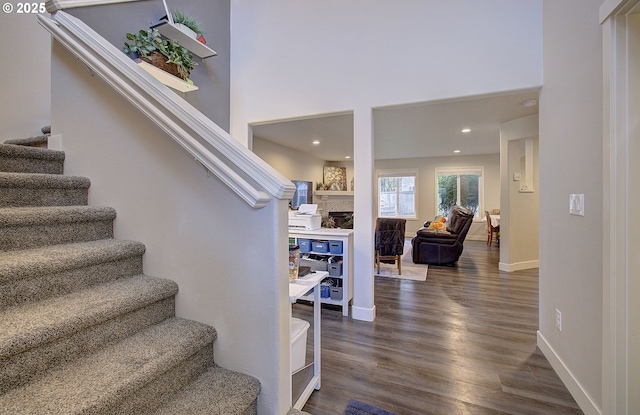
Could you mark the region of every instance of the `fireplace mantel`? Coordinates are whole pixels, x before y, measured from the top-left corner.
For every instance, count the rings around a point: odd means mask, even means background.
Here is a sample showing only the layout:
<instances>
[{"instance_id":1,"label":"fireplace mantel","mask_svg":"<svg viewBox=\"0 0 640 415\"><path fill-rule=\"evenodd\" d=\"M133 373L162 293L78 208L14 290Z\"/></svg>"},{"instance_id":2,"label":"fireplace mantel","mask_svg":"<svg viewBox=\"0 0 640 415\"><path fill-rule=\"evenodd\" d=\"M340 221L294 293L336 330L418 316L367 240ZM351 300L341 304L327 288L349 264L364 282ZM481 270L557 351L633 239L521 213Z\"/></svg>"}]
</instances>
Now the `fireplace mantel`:
<instances>
[{"instance_id":1,"label":"fireplace mantel","mask_svg":"<svg viewBox=\"0 0 640 415\"><path fill-rule=\"evenodd\" d=\"M353 197L354 195L354 191L341 191L321 190L316 190L315 193L316 196L321 197L323 201L327 200L331 197L340 197L344 196L349 197Z\"/></svg>"}]
</instances>

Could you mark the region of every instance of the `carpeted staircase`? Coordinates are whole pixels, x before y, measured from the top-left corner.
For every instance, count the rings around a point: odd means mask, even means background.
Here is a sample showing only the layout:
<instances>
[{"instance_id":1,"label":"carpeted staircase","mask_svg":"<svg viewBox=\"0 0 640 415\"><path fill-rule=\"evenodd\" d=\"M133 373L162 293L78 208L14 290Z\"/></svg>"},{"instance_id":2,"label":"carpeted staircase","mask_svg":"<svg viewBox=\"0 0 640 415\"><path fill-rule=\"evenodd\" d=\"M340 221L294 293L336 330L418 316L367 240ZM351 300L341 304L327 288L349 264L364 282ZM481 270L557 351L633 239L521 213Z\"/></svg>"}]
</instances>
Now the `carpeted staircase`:
<instances>
[{"instance_id":1,"label":"carpeted staircase","mask_svg":"<svg viewBox=\"0 0 640 415\"><path fill-rule=\"evenodd\" d=\"M175 317L175 297L179 289L173 281L146 276L142 269L143 243L113 239L113 221L117 215L113 208L87 206L89 183L88 178L63 176L64 153L46 149L46 135L32 139L12 140L12 144L0 144L0 414L255 414L260 385L255 378L218 367L214 362L213 345L217 331L207 325Z\"/></svg>"}]
</instances>

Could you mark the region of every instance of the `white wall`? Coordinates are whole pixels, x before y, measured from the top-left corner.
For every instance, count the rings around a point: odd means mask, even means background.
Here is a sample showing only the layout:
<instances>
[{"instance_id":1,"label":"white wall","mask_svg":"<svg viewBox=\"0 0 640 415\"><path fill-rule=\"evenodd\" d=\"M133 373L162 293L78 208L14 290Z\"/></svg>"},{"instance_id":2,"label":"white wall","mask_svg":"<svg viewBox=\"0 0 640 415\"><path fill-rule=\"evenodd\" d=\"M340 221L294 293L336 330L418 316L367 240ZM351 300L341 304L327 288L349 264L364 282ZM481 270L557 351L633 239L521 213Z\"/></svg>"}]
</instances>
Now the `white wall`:
<instances>
[{"instance_id":1,"label":"white wall","mask_svg":"<svg viewBox=\"0 0 640 415\"><path fill-rule=\"evenodd\" d=\"M393 169L418 169L418 190L418 218L414 220L408 220L406 226L406 237L412 237L425 221L433 219L437 213L436 206L436 194L435 169L447 167L484 167L484 175L483 179L484 189L484 199L481 208L483 217L485 210L491 210L500 208L500 154L490 154L486 155L438 157L405 159L376 160L375 165L376 170ZM470 240L481 240L486 241L487 237L486 223L479 218L475 220L466 238Z\"/></svg>"},{"instance_id":2,"label":"white wall","mask_svg":"<svg viewBox=\"0 0 640 415\"><path fill-rule=\"evenodd\" d=\"M279 145L260 138L253 137L253 152L286 177L291 180L298 180L311 181L315 183L323 183L323 167L325 163L322 159L314 157L302 152Z\"/></svg>"},{"instance_id":3,"label":"white wall","mask_svg":"<svg viewBox=\"0 0 640 415\"><path fill-rule=\"evenodd\" d=\"M253 209L206 170L163 132L60 45L55 42L52 61L53 81L52 133L62 135L62 146L66 153L65 170L67 174L88 176L92 183L89 193L89 204L112 206L116 209L115 234L116 238L137 240L145 243L144 270L147 275L175 280L179 286L176 307L176 315L210 324L217 329L218 336L215 342L215 361L222 366L253 375L260 380L262 387L258 408L260 414L281 415L290 407L289 332L290 305L288 299L286 201L273 201L261 209Z\"/></svg>"},{"instance_id":4,"label":"white wall","mask_svg":"<svg viewBox=\"0 0 640 415\"><path fill-rule=\"evenodd\" d=\"M544 85L540 97L540 247L539 345L587 415L598 413L602 403L602 274L603 150L602 48L598 14L601 0L546 0L544 4ZM585 217L569 215L569 196L572 192L585 194ZM555 322L557 308L562 314L562 331L557 330Z\"/></svg>"},{"instance_id":5,"label":"white wall","mask_svg":"<svg viewBox=\"0 0 640 415\"><path fill-rule=\"evenodd\" d=\"M501 201L502 209L500 229L500 269L504 271L514 271L539 267L539 202L540 194L539 171L539 115L526 117L502 123L500 132L501 150ZM531 141L530 154L527 154L526 145L527 140ZM514 173L518 173L521 177L520 181L513 180ZM527 172L526 166L527 162L531 162L531 171Z\"/></svg>"},{"instance_id":6,"label":"white wall","mask_svg":"<svg viewBox=\"0 0 640 415\"><path fill-rule=\"evenodd\" d=\"M347 2L337 0L319 1L271 0L259 1L239 0L232 2L231 113L231 133L245 144L248 136L248 123L349 110L358 106L373 107L534 87L541 85L541 0L495 0L417 1L355 0Z\"/></svg>"},{"instance_id":7,"label":"white wall","mask_svg":"<svg viewBox=\"0 0 640 415\"><path fill-rule=\"evenodd\" d=\"M13 138L23 138L41 135L41 128L50 124L50 103L51 99L50 88L50 34L37 23L36 14L17 14L16 2L11 1L14 8L12 13L0 12L0 37L3 43L4 56L0 61L0 130L0 142Z\"/></svg>"},{"instance_id":8,"label":"white wall","mask_svg":"<svg viewBox=\"0 0 640 415\"><path fill-rule=\"evenodd\" d=\"M491 154L487 155L439 157L406 159L388 159L375 161L375 169L400 169L413 168L418 170L418 219L407 221L406 234L408 238L412 235L422 226L425 221L433 219L436 214L435 187L435 169L439 167L457 167L480 166L484 167L484 197L482 211L500 208L500 154ZM315 183L322 182L322 167L329 163L304 153L254 137L253 148L255 153L289 179L309 180ZM471 240L486 240L486 224L479 219L473 223L467 238ZM347 177L353 177L353 168L352 163L332 163L347 166ZM534 247L537 258L537 238ZM320 199L314 203L323 203Z\"/></svg>"},{"instance_id":9,"label":"white wall","mask_svg":"<svg viewBox=\"0 0 640 415\"><path fill-rule=\"evenodd\" d=\"M354 262L354 318L370 320L375 318L373 299L373 174L373 108L391 105L533 88L542 85L541 0L434 1L336 0L304 2L292 0L268 0L262 1L236 0L231 5L231 135L245 144L249 141L249 124L273 120L345 111L354 111L354 170L356 175Z\"/></svg>"},{"instance_id":10,"label":"white wall","mask_svg":"<svg viewBox=\"0 0 640 415\"><path fill-rule=\"evenodd\" d=\"M279 145L260 138L253 137L253 151L261 158L283 175L291 180L299 180L312 181L314 184L314 190L317 183L323 183L323 166L332 166L345 167L347 172L347 185L350 186L350 181L354 176L353 162L347 162L325 161L303 152ZM313 199L313 203L318 204L318 212L324 217L328 216L328 213L334 211L354 211L354 197L350 195L331 196L326 198L314 194Z\"/></svg>"}]
</instances>

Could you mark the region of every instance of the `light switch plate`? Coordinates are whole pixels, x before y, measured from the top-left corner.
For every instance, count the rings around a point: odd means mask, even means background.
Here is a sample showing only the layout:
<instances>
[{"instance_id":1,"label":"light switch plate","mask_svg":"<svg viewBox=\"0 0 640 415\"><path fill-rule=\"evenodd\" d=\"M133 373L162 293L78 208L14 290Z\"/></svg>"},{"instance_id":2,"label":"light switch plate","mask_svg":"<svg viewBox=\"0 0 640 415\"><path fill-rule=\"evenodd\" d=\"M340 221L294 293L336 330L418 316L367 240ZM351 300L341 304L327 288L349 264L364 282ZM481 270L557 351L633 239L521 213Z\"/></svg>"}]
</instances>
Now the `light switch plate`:
<instances>
[{"instance_id":1,"label":"light switch plate","mask_svg":"<svg viewBox=\"0 0 640 415\"><path fill-rule=\"evenodd\" d=\"M570 194L570 214L573 215L584 216L584 194Z\"/></svg>"}]
</instances>

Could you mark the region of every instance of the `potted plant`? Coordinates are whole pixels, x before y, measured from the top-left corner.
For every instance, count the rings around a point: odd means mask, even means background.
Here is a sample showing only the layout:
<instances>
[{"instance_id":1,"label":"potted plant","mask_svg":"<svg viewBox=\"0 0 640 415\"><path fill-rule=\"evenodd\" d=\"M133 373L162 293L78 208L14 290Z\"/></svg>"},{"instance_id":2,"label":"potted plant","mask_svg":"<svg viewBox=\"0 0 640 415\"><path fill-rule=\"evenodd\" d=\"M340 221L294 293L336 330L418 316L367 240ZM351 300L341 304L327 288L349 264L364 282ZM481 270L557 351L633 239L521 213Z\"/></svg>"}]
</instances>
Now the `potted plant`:
<instances>
[{"instance_id":1,"label":"potted plant","mask_svg":"<svg viewBox=\"0 0 640 415\"><path fill-rule=\"evenodd\" d=\"M204 34L201 23L194 17L187 14L179 10L174 10L172 14L172 18L175 26L177 26L191 37L197 39L200 35Z\"/></svg>"},{"instance_id":2,"label":"potted plant","mask_svg":"<svg viewBox=\"0 0 640 415\"><path fill-rule=\"evenodd\" d=\"M126 35L128 42L124 43L123 52L129 54L137 54L139 58L175 76L182 78L187 82L192 83L189 77L190 73L196 64L190 52L185 48L180 45L178 41L163 39L159 32L155 29L146 30L142 29L135 33L127 33Z\"/></svg>"}]
</instances>

